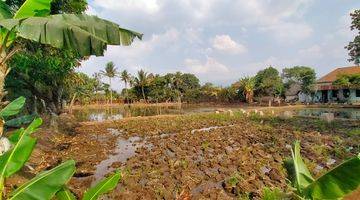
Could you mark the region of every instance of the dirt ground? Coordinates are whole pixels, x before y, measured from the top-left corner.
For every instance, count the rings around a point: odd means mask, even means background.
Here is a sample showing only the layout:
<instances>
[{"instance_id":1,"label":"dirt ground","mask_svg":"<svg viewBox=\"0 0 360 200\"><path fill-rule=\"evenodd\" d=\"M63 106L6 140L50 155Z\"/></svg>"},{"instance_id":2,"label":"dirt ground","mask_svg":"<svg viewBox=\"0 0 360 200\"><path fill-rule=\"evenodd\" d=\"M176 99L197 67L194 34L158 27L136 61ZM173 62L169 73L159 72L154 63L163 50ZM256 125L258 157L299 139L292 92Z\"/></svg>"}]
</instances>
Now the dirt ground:
<instances>
[{"instance_id":1,"label":"dirt ground","mask_svg":"<svg viewBox=\"0 0 360 200\"><path fill-rule=\"evenodd\" d=\"M7 181L7 188L13 188L18 186L28 178L40 171L51 168L68 159L74 159L77 163L77 172L69 184L69 188L80 197L86 189L103 176L116 169L120 169L123 175L121 182L116 189L107 196L112 199L260 199L264 187L278 188L285 192L289 190L283 161L290 156L290 147L295 140L301 140L302 155L314 175L318 176L360 151L360 135L349 135L350 130L360 127L360 121L336 121L332 123L328 123L315 119L300 118L282 119L265 114L261 117L256 115L248 116L235 112L233 116L228 113L161 116L129 118L117 121L93 122L76 123L74 119L69 116L62 117L59 123L59 131L54 131L45 127L33 135L38 138L37 147L26 167L17 175Z\"/></svg>"}]
</instances>

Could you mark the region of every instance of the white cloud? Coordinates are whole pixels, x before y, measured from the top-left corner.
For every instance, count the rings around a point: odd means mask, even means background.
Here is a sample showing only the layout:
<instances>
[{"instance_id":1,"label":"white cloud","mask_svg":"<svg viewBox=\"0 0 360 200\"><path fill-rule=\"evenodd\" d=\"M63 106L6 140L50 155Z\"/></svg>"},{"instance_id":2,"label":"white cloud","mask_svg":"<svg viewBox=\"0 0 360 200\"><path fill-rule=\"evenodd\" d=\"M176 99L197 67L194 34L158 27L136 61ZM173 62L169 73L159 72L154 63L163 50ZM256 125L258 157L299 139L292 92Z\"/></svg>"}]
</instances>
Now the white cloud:
<instances>
[{"instance_id":1,"label":"white cloud","mask_svg":"<svg viewBox=\"0 0 360 200\"><path fill-rule=\"evenodd\" d=\"M243 45L236 42L228 35L216 35L214 39L212 40L212 44L213 48L217 50L222 51L233 54L238 54L245 53L247 50L247 48Z\"/></svg>"},{"instance_id":2,"label":"white cloud","mask_svg":"<svg viewBox=\"0 0 360 200\"><path fill-rule=\"evenodd\" d=\"M321 58L323 55L323 50L321 46L316 44L314 45L313 45L309 47L304 49L300 49L299 52L300 55L306 58Z\"/></svg>"},{"instance_id":3,"label":"white cloud","mask_svg":"<svg viewBox=\"0 0 360 200\"><path fill-rule=\"evenodd\" d=\"M184 63L188 70L196 74L208 74L215 75L215 77L218 73L222 74L230 72L229 71L228 67L223 64L219 62L215 59L210 57L209 56L205 62L201 62L200 60L194 59L186 59Z\"/></svg>"},{"instance_id":4,"label":"white cloud","mask_svg":"<svg viewBox=\"0 0 360 200\"><path fill-rule=\"evenodd\" d=\"M116 0L94 0L94 5L107 9L111 10L122 11L141 11L145 12L149 14L153 14L157 13L160 9L161 6L158 0L120 0L122 1Z\"/></svg>"},{"instance_id":5,"label":"white cloud","mask_svg":"<svg viewBox=\"0 0 360 200\"><path fill-rule=\"evenodd\" d=\"M260 30L264 32L266 32L273 35L277 40L282 42L285 43L293 43L298 42L305 39L309 37L313 32L312 28L307 24L305 23L294 23L284 22L280 22L273 25L268 26L264 26L259 29Z\"/></svg>"}]
</instances>

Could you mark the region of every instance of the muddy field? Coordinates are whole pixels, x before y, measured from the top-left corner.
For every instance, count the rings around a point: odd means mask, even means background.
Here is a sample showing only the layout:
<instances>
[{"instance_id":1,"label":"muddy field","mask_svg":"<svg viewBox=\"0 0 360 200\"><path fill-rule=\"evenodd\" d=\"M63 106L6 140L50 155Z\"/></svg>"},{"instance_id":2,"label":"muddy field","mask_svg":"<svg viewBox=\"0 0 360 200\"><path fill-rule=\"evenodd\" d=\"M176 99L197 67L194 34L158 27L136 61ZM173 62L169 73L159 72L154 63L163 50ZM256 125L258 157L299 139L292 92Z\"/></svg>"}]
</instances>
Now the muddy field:
<instances>
[{"instance_id":1,"label":"muddy field","mask_svg":"<svg viewBox=\"0 0 360 200\"><path fill-rule=\"evenodd\" d=\"M280 119L269 114L261 117L256 115L246 116L236 111L232 117L227 113L216 114L212 113L175 116L177 115L130 118L116 121L92 122L84 122L74 125L74 119L65 116L59 124L59 132L44 128L34 135L39 139L37 147L28 164L22 172L7 182L8 188L16 186L39 171L50 168L67 159L75 159L77 163L77 172L69 185L70 189L79 196L92 184L107 174L117 169L121 170L123 178L116 190L109 194L110 199L183 199L189 197L193 199L236 199L261 198L263 187L279 188L283 191L288 191L286 172L283 166L283 161L290 156L290 147L295 140L301 140L302 154L312 173L317 176L359 152L360 136L353 130L360 126L360 121L336 121L332 123L328 123L315 119L302 118Z\"/></svg>"}]
</instances>

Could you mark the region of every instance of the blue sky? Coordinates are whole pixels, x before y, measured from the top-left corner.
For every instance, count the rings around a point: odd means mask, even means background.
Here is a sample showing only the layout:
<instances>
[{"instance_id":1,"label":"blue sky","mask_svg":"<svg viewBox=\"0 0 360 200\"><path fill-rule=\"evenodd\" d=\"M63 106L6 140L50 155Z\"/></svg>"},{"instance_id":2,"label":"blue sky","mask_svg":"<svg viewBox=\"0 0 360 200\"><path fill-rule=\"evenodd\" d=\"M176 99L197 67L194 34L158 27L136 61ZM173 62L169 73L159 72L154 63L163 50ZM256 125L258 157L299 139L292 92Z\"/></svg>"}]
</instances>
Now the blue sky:
<instances>
[{"instance_id":1,"label":"blue sky","mask_svg":"<svg viewBox=\"0 0 360 200\"><path fill-rule=\"evenodd\" d=\"M90 75L104 68L106 62L113 61L120 71L125 69L134 74L140 69L159 74L178 71L197 74L202 83L211 82L225 87L243 76L254 75L258 71L270 65L280 70L284 68L299 65L310 66L316 69L318 78L336 67L353 65L347 61L347 52L344 48L356 33L350 31L350 12L360 8L360 0L213 0L90 0L87 12L116 22L121 26L143 33L144 37L142 41L137 41L128 47L110 46L103 57L91 57L83 62L79 70ZM116 80L113 88L117 90L123 87L121 80Z\"/></svg>"}]
</instances>

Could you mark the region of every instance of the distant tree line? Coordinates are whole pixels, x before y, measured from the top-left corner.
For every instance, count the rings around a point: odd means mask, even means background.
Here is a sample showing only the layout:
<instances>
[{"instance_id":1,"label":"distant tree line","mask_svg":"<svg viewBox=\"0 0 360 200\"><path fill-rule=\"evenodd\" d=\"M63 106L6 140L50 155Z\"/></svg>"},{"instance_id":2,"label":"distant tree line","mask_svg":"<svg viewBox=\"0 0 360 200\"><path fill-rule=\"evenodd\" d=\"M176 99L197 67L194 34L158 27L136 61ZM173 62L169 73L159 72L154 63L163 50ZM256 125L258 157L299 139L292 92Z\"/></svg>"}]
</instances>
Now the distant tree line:
<instances>
[{"instance_id":1,"label":"distant tree line","mask_svg":"<svg viewBox=\"0 0 360 200\"><path fill-rule=\"evenodd\" d=\"M111 103L113 98L118 102L130 103L139 102L149 103L170 102L177 102L198 103L203 102L226 103L246 102L253 103L255 98L270 97L274 97L283 98L287 89L294 85L298 85L301 93L310 94L314 85L316 78L315 72L312 68L303 66L298 66L290 68L285 68L281 73L275 68L271 66L263 70L260 70L254 77L244 77L227 87L220 87L210 83L200 84L200 80L193 74L177 72L173 73L168 73L164 75L149 73L143 70L139 70L135 75L131 75L127 70L118 71L113 62L106 63L105 70L95 74L91 77L81 73L77 73L78 77L83 80L69 84L67 89L67 100L70 101L69 97L77 95L77 101L82 104L87 103L104 102ZM119 93L110 89L115 77L119 77L125 87ZM103 78L109 79L107 82L102 82Z\"/></svg>"}]
</instances>

